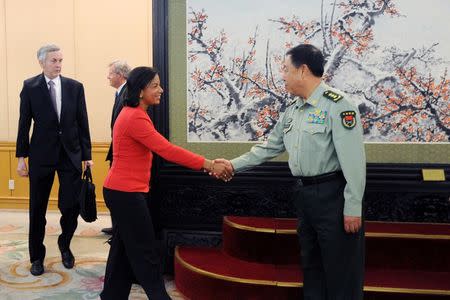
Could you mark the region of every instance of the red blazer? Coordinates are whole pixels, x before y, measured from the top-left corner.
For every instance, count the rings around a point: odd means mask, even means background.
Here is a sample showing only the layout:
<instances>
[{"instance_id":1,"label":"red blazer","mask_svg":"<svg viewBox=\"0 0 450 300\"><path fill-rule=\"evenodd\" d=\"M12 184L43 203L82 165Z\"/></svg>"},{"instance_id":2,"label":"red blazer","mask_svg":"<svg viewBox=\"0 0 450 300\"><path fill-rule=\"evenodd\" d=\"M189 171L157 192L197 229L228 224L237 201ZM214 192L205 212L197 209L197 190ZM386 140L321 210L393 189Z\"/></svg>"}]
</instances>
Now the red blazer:
<instances>
[{"instance_id":1,"label":"red blazer","mask_svg":"<svg viewBox=\"0 0 450 300\"><path fill-rule=\"evenodd\" d=\"M113 163L104 182L104 187L115 190L127 192L148 192L149 190L153 152L167 160L192 169L199 170L203 167L205 158L182 148L172 144L159 133L157 131L147 113L141 107L124 107L116 120L113 131Z\"/></svg>"}]
</instances>

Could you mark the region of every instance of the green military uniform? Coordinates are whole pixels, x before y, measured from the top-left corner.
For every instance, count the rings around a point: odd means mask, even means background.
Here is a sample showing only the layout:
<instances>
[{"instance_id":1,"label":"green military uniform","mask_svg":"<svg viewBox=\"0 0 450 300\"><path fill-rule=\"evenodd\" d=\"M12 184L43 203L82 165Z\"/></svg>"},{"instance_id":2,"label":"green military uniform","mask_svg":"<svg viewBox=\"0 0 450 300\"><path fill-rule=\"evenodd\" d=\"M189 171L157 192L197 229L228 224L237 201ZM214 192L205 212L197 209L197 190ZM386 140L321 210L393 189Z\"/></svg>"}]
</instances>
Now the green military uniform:
<instances>
[{"instance_id":1,"label":"green military uniform","mask_svg":"<svg viewBox=\"0 0 450 300\"><path fill-rule=\"evenodd\" d=\"M231 161L236 172L248 169L275 157L286 150L289 154L289 166L293 175L300 178L294 193L295 203L299 217L299 234L302 252L302 264L304 272L304 299L362 299L362 294L364 259L364 240L363 229L357 234L348 234L344 232L343 216L362 216L362 201L365 187L366 165L361 122L357 108L348 101L341 92L321 83L307 100L299 99L287 108L282 115L265 143L256 145L247 153Z\"/></svg>"}]
</instances>

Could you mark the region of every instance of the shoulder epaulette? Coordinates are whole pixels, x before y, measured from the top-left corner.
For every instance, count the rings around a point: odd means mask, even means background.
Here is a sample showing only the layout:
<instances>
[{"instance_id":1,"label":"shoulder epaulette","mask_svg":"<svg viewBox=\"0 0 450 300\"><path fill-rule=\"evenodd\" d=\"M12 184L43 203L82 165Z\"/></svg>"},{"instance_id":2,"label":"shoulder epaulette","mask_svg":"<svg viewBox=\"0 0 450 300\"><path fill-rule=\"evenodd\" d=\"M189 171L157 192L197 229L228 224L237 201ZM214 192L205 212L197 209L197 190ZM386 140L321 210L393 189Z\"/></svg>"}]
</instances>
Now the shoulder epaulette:
<instances>
[{"instance_id":1,"label":"shoulder epaulette","mask_svg":"<svg viewBox=\"0 0 450 300\"><path fill-rule=\"evenodd\" d=\"M323 93L323 96L331 100L336 103L336 102L340 101L343 97L343 96L336 93L330 90L328 90Z\"/></svg>"}]
</instances>

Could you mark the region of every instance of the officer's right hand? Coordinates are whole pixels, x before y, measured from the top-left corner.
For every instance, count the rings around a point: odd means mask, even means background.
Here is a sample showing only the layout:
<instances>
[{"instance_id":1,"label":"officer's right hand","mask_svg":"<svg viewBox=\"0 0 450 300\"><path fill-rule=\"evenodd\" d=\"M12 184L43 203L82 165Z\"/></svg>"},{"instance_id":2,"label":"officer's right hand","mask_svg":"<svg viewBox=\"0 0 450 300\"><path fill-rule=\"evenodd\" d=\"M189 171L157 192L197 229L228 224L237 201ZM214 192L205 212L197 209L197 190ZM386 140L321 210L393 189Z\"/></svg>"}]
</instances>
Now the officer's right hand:
<instances>
[{"instance_id":1,"label":"officer's right hand","mask_svg":"<svg viewBox=\"0 0 450 300\"><path fill-rule=\"evenodd\" d=\"M230 161L223 158L218 158L220 159L215 159L214 162L216 163L220 163L225 165L227 170L230 174L234 175L234 168Z\"/></svg>"},{"instance_id":2,"label":"officer's right hand","mask_svg":"<svg viewBox=\"0 0 450 300\"><path fill-rule=\"evenodd\" d=\"M17 172L20 177L28 177L28 170L26 162L24 157L19 157L18 159L18 163Z\"/></svg>"}]
</instances>

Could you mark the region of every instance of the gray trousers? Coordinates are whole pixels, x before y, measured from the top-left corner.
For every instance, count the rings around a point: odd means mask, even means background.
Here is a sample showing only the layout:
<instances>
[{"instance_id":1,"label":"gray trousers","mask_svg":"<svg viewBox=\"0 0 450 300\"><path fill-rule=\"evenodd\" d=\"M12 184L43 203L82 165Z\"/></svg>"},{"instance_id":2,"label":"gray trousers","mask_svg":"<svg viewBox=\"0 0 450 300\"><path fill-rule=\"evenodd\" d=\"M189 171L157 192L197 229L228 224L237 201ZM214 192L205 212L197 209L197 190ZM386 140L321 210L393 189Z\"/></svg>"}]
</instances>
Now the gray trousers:
<instances>
[{"instance_id":1,"label":"gray trousers","mask_svg":"<svg viewBox=\"0 0 450 300\"><path fill-rule=\"evenodd\" d=\"M304 276L304 300L356 300L363 299L364 265L364 227L356 234L345 233L343 221L344 198L343 194L346 181L342 175L332 180L318 184L304 185L299 179L294 190L294 201L299 219L298 231L301 250L302 265Z\"/></svg>"}]
</instances>

